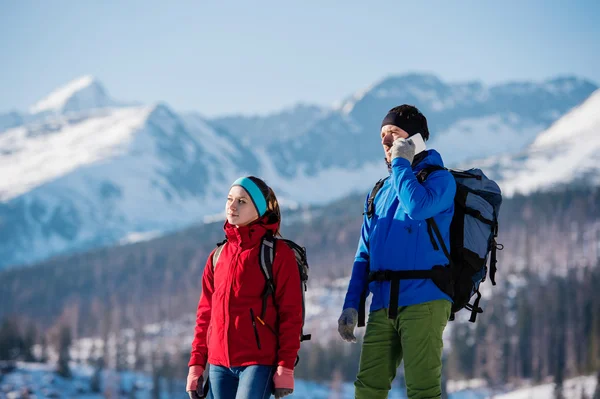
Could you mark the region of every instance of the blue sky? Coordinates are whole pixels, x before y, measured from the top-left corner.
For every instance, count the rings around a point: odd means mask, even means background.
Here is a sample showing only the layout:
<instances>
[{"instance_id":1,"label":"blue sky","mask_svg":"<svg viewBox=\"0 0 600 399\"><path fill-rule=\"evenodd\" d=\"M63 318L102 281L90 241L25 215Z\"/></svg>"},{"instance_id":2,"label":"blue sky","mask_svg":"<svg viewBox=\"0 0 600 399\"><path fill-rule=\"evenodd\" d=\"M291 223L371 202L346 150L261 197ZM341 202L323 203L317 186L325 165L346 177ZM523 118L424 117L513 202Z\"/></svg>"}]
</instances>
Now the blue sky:
<instances>
[{"instance_id":1,"label":"blue sky","mask_svg":"<svg viewBox=\"0 0 600 399\"><path fill-rule=\"evenodd\" d=\"M488 84L518 80L540 80L560 75L576 75L600 84L600 2L588 1L445 1L414 2L398 1L252 1L225 2L207 1L118 1L114 0L58 1L0 0L0 48L1 54L0 111L24 110L57 87L81 75L91 74L97 77L116 99L148 103L163 101L181 111L195 110L207 116L237 113L268 113L300 102L329 105L389 75L416 72L432 73L449 82L475 80Z\"/></svg>"}]
</instances>

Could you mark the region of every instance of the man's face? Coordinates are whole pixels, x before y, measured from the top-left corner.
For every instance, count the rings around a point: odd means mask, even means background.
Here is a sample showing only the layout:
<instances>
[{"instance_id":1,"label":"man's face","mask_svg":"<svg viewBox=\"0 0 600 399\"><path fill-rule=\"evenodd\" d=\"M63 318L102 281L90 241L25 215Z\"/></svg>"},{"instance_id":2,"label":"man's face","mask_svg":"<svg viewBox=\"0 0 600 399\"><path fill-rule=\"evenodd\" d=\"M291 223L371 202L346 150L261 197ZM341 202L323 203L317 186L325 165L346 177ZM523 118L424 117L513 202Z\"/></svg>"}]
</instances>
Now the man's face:
<instances>
[{"instance_id":1,"label":"man's face","mask_svg":"<svg viewBox=\"0 0 600 399\"><path fill-rule=\"evenodd\" d=\"M399 138L405 138L405 139L409 137L408 133L402 129L396 126L392 125L384 125L381 129L381 141L384 151L386 159L390 164L391 160L391 149L394 141Z\"/></svg>"}]
</instances>

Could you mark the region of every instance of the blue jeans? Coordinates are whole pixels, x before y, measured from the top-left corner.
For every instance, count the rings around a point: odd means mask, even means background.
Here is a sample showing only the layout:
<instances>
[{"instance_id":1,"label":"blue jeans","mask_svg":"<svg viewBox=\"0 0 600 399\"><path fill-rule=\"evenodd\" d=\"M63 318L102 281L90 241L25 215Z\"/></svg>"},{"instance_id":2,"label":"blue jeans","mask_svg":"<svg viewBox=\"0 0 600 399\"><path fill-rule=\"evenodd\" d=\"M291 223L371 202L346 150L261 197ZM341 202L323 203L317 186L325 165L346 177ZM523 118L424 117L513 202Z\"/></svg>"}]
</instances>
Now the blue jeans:
<instances>
[{"instance_id":1,"label":"blue jeans","mask_svg":"<svg viewBox=\"0 0 600 399\"><path fill-rule=\"evenodd\" d=\"M275 367L258 365L226 368L222 366L210 365L209 372L210 388L208 396L209 399L267 399L271 397L274 387L272 379L275 371Z\"/></svg>"}]
</instances>

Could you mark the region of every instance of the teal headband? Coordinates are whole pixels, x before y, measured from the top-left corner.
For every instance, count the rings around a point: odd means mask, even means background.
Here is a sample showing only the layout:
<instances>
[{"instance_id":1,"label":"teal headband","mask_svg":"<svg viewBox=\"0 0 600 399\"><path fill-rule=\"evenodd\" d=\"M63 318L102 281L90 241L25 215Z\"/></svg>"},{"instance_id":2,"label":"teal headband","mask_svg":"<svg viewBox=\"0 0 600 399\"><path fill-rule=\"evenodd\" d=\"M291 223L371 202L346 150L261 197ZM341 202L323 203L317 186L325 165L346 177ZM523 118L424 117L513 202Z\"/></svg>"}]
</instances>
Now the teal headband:
<instances>
[{"instance_id":1,"label":"teal headband","mask_svg":"<svg viewBox=\"0 0 600 399\"><path fill-rule=\"evenodd\" d=\"M255 182L250 179L246 177L241 177L234 182L231 186L240 186L246 190L249 194L254 205L258 213L259 217L263 216L267 210L267 203L265 198L262 192Z\"/></svg>"}]
</instances>

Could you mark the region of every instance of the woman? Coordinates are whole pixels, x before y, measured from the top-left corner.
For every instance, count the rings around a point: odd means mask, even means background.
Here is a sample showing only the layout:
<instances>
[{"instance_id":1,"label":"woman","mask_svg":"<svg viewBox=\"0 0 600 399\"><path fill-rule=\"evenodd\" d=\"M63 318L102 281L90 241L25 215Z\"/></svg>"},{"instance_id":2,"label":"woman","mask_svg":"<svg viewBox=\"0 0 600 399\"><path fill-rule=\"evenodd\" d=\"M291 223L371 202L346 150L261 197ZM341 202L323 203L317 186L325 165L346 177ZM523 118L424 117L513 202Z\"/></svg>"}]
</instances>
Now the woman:
<instances>
[{"instance_id":1,"label":"woman","mask_svg":"<svg viewBox=\"0 0 600 399\"><path fill-rule=\"evenodd\" d=\"M280 217L279 206L274 192L261 179L251 176L238 179L231 185L226 204L226 221L224 227L227 241L220 249L217 260L213 265L214 251L210 254L203 273L202 290L197 312L197 320L192 348L186 389L192 399L201 397L204 370L209 362L209 397L216 399L267 399L274 393L277 399L292 393L294 386L293 370L299 348L302 323L302 294L300 290L300 278L294 253L283 241L276 241L273 265L273 280L276 293L268 296L263 310L263 295L266 283L259 260L262 239L266 234L279 235Z\"/></svg>"}]
</instances>

